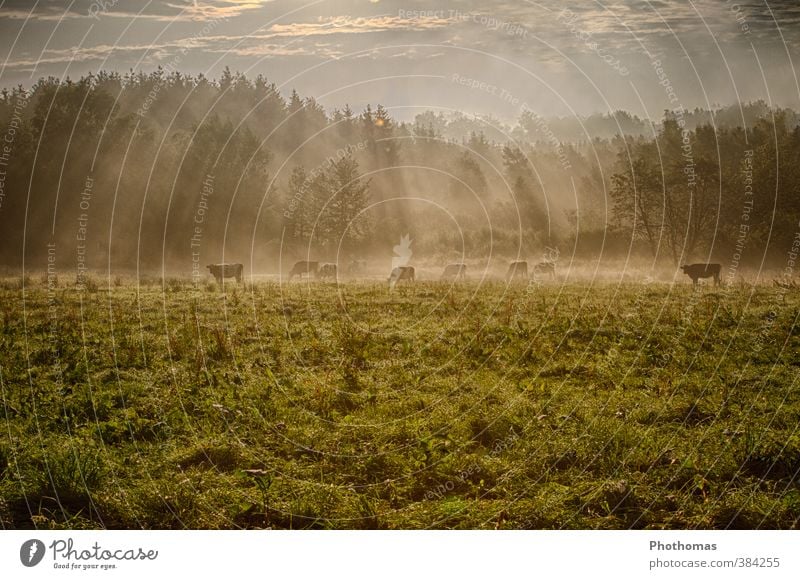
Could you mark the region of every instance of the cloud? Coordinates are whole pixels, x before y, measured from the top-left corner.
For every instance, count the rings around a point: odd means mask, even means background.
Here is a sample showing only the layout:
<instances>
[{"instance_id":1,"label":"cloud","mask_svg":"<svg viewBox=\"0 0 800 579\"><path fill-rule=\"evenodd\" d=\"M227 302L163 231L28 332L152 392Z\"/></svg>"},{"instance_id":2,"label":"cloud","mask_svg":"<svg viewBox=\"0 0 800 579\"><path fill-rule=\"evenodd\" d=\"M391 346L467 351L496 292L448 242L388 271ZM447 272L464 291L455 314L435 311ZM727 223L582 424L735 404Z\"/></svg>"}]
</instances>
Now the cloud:
<instances>
[{"instance_id":1,"label":"cloud","mask_svg":"<svg viewBox=\"0 0 800 579\"><path fill-rule=\"evenodd\" d=\"M59 21L67 19L80 19L89 17L88 13L84 14L77 13L68 9L58 10L49 9L36 11L35 9L28 10L18 9L4 9L0 14L0 19L31 21Z\"/></svg>"},{"instance_id":2,"label":"cloud","mask_svg":"<svg viewBox=\"0 0 800 579\"><path fill-rule=\"evenodd\" d=\"M233 18L241 15L245 12L261 8L266 4L274 0L216 0L214 1L192 0L191 4L179 4L167 3L167 6L181 11L186 16L193 20L211 20L221 18Z\"/></svg>"},{"instance_id":3,"label":"cloud","mask_svg":"<svg viewBox=\"0 0 800 579\"><path fill-rule=\"evenodd\" d=\"M357 34L383 32L399 30L412 31L422 31L446 27L453 23L453 20L439 17L407 18L396 16L362 17L337 16L335 17L321 18L314 22L298 22L286 24L276 24L270 27L269 31L275 35L289 37L340 34Z\"/></svg>"},{"instance_id":4,"label":"cloud","mask_svg":"<svg viewBox=\"0 0 800 579\"><path fill-rule=\"evenodd\" d=\"M181 55L187 52L200 50L204 53L225 54L246 57L281 56L316 56L326 58L339 58L343 53L341 45L315 42L290 42L282 44L264 41L274 37L267 35L263 35L244 38L236 36L217 35L205 37L199 36L161 43L116 45L105 44L85 47L75 47L64 49L48 49L35 58L31 57L10 60L5 68L27 70L33 66L109 60L112 56L120 58L134 57L138 60L144 58L143 63L156 64L176 55Z\"/></svg>"},{"instance_id":5,"label":"cloud","mask_svg":"<svg viewBox=\"0 0 800 579\"><path fill-rule=\"evenodd\" d=\"M34 21L55 21L79 19L90 19L95 20L107 18L167 22L179 21L190 22L231 18L236 18L247 12L259 9L276 0L188 0L184 2L151 2L143 7L141 3L130 0L76 0L65 6L52 2L41 2L29 10L30 3L13 0L4 3L4 7L0 14L0 19Z\"/></svg>"},{"instance_id":6,"label":"cloud","mask_svg":"<svg viewBox=\"0 0 800 579\"><path fill-rule=\"evenodd\" d=\"M142 45L121 46L117 45L98 45L93 47L61 49L50 49L37 58L18 59L8 63L6 68L20 68L26 70L30 67L34 67L51 64L62 64L70 62L84 62L107 59L111 53L142 53L148 50L152 50L152 46Z\"/></svg>"},{"instance_id":7,"label":"cloud","mask_svg":"<svg viewBox=\"0 0 800 579\"><path fill-rule=\"evenodd\" d=\"M315 56L325 58L339 58L343 55L343 51L339 45L316 43L312 45L272 44L266 43L260 43L249 46L238 46L231 48L205 49L208 52L222 53L245 57L284 56Z\"/></svg>"}]
</instances>

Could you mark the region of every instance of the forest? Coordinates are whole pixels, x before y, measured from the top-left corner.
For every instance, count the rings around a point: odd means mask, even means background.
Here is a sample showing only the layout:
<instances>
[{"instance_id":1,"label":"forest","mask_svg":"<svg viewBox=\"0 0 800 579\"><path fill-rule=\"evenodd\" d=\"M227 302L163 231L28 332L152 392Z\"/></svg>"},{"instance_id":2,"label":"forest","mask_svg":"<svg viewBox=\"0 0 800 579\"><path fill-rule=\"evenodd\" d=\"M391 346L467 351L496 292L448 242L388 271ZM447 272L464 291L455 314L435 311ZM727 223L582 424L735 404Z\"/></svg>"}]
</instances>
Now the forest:
<instances>
[{"instance_id":1,"label":"forest","mask_svg":"<svg viewBox=\"0 0 800 579\"><path fill-rule=\"evenodd\" d=\"M528 257L552 246L578 260L637 259L656 268L697 261L719 261L724 267L783 268L800 232L800 131L796 112L756 102L708 110L667 110L655 121L618 111L581 118L543 118L526 109L512 126L491 118L423 110L410 119L394 119L390 107L377 104L356 112L348 106L327 110L312 97L286 92L262 76L252 78L226 69L218 80L161 70L153 72L99 73L72 80L43 78L31 87L6 88L0 95L0 264L7 272L45 269L54 247L59 271L162 271L179 276L191 276L193 265L226 261L245 262L253 272L276 272L279 260L311 254L325 260L389 255L402 234L413 237L415 256L426 260L481 259L488 254Z\"/></svg>"}]
</instances>

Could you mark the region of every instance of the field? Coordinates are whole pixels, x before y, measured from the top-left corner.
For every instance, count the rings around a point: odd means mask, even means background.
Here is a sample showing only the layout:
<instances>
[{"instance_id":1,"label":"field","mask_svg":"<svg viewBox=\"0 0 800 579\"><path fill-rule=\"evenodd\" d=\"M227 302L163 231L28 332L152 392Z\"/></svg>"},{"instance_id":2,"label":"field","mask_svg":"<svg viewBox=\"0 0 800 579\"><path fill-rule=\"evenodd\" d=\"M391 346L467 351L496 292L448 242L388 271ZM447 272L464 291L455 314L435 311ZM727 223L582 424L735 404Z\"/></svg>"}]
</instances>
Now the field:
<instances>
[{"instance_id":1,"label":"field","mask_svg":"<svg viewBox=\"0 0 800 579\"><path fill-rule=\"evenodd\" d=\"M388 292L384 284L360 282L226 285L154 280L147 285L98 278L84 291L34 278L24 283L10 278L1 285L0 373L2 428L0 435L0 522L3 528L547 528L795 528L800 516L800 418L798 310L800 291L766 286L737 285L693 291L690 284L589 284L419 283Z\"/></svg>"}]
</instances>

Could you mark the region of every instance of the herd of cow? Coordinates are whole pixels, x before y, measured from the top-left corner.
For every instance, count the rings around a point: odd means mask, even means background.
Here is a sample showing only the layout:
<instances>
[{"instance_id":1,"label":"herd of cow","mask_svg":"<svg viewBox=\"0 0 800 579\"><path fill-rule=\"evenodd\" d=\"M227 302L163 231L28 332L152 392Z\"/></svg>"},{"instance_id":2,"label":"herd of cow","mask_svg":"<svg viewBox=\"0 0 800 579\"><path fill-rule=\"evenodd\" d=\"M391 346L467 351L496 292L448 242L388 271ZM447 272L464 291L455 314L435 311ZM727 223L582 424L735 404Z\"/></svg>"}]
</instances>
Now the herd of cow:
<instances>
[{"instance_id":1,"label":"herd of cow","mask_svg":"<svg viewBox=\"0 0 800 579\"><path fill-rule=\"evenodd\" d=\"M336 263L321 263L317 261L297 261L288 273L288 280L292 281L295 277L303 278L303 276L312 277L319 280L338 280L338 268ZM238 282L242 282L243 272L243 264L215 264L206 266L219 284L226 278L235 278ZM415 282L415 268L411 266L402 266L393 268L387 280L390 288L394 288L398 282L405 280L409 282ZM466 280L467 264L460 263L446 265L440 277L443 280ZM507 281L518 279L529 279L528 263L524 261L515 261L510 264L506 276ZM532 270L535 279L538 275L549 275L555 280L555 262L543 261L535 265ZM367 268L366 260L353 260L347 265L346 272L348 276L357 276L366 272Z\"/></svg>"},{"instance_id":2,"label":"herd of cow","mask_svg":"<svg viewBox=\"0 0 800 579\"><path fill-rule=\"evenodd\" d=\"M297 261L289 272L289 281L296 277L309 276L321 280L338 280L337 263L321 263L317 261ZM715 286L720 284L721 265L717 263L701 263L681 266L682 271L691 278L696 287L699 278L714 278ZM237 282L243 282L243 264L216 264L206 266L219 284L225 278L236 278ZM415 282L415 269L412 265L393 268L387 281L391 290L401 281ZM510 264L506 274L506 282L518 279L529 279L529 269L527 261L515 261ZM464 280L466 276L466 265L461 263L447 265L441 275L442 280ZM542 261L533 266L532 271L534 280L541 275L548 275L555 279L555 261ZM345 271L350 276L356 276L366 272L367 264L362 260L352 260Z\"/></svg>"}]
</instances>

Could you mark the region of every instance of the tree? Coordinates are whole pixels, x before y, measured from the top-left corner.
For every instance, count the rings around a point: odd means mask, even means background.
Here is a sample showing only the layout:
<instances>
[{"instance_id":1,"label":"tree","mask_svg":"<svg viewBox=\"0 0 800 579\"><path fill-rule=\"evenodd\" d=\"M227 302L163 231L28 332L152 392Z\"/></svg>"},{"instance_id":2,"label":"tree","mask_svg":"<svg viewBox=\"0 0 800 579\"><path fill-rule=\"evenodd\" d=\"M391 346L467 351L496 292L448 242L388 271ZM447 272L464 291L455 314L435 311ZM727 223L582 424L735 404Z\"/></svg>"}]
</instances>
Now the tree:
<instances>
[{"instance_id":1,"label":"tree","mask_svg":"<svg viewBox=\"0 0 800 579\"><path fill-rule=\"evenodd\" d=\"M358 162L348 153L332 163L323 174L324 189L329 196L326 206L319 218L323 224L320 240L324 246L330 247L341 242L342 246L349 249L357 244L365 241L370 231L369 223L366 216L359 216L369 203L369 182L364 180L359 173Z\"/></svg>"},{"instance_id":2,"label":"tree","mask_svg":"<svg viewBox=\"0 0 800 579\"><path fill-rule=\"evenodd\" d=\"M487 181L477 161L473 159L469 152L464 152L457 158L453 172L454 176L459 180L452 180L450 190L452 195L457 199L466 196L472 197L477 195L480 198L484 198L487 190Z\"/></svg>"},{"instance_id":3,"label":"tree","mask_svg":"<svg viewBox=\"0 0 800 579\"><path fill-rule=\"evenodd\" d=\"M543 208L544 193L532 169L532 164L521 149L514 146L506 145L503 149L503 159L507 181L511 184L513 197L520 211L523 227L539 230L547 225L547 216Z\"/></svg>"},{"instance_id":4,"label":"tree","mask_svg":"<svg viewBox=\"0 0 800 579\"><path fill-rule=\"evenodd\" d=\"M662 202L660 177L647 159L647 150L652 144L637 145L632 142L628 145L633 151L631 157L623 150L619 152L619 169L612 177L612 195L614 202L614 213L618 226L630 232L634 239L642 239L646 242L654 257L657 258L661 241L661 232L663 221L664 207Z\"/></svg>"},{"instance_id":5,"label":"tree","mask_svg":"<svg viewBox=\"0 0 800 579\"><path fill-rule=\"evenodd\" d=\"M719 192L719 168L715 156L716 146L713 129L709 127L692 132L685 130L674 116L667 114L655 142L629 141L628 149L619 151L618 172L612 176L615 211L620 224L630 229L633 235L646 241L655 259L659 258L665 250L674 266L689 261L702 251L708 250L715 234L720 205Z\"/></svg>"},{"instance_id":6,"label":"tree","mask_svg":"<svg viewBox=\"0 0 800 579\"><path fill-rule=\"evenodd\" d=\"M304 168L300 166L293 169L286 189L284 209L285 227L289 241L296 241L305 242L310 239L314 216L312 210L311 186Z\"/></svg>"}]
</instances>

